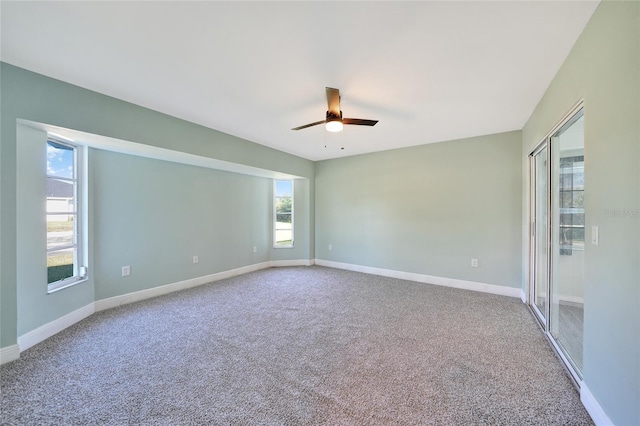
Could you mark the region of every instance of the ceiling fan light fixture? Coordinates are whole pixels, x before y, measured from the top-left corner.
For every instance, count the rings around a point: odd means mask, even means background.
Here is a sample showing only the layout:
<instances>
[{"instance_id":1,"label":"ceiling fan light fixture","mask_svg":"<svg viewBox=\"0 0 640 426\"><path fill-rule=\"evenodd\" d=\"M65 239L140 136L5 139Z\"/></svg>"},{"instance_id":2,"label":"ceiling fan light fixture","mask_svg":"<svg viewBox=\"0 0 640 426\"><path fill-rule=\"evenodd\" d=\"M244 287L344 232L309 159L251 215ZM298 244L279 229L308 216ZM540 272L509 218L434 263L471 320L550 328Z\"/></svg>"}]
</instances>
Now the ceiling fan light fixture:
<instances>
[{"instance_id":1,"label":"ceiling fan light fixture","mask_svg":"<svg viewBox=\"0 0 640 426\"><path fill-rule=\"evenodd\" d=\"M343 125L342 121L338 118L334 118L336 119L329 119L326 123L325 127L327 131L332 132L339 132L343 130Z\"/></svg>"},{"instance_id":2,"label":"ceiling fan light fixture","mask_svg":"<svg viewBox=\"0 0 640 426\"><path fill-rule=\"evenodd\" d=\"M354 118L344 118L340 106L340 97L339 90L334 88L326 87L325 89L327 100L327 104L328 108L326 112L326 119L324 120L315 122L292 128L291 130L296 131L319 125L324 123L327 131L332 132L339 132L343 130L343 125L374 126L379 120L375 120Z\"/></svg>"}]
</instances>

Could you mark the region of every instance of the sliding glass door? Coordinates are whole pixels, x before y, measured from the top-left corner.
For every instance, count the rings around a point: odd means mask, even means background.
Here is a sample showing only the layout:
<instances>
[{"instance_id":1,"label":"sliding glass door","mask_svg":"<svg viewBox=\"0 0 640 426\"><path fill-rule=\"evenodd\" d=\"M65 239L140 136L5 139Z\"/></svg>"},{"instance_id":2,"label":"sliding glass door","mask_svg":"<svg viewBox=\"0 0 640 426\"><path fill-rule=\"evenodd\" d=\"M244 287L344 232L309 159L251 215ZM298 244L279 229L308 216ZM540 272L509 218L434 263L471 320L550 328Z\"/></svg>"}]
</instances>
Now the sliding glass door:
<instances>
[{"instance_id":1,"label":"sliding glass door","mask_svg":"<svg viewBox=\"0 0 640 426\"><path fill-rule=\"evenodd\" d=\"M530 161L532 174L532 203L533 207L532 234L532 280L533 284L532 305L535 313L543 325L547 324L548 302L548 240L548 227L547 223L548 211L548 187L547 183L548 177L547 164L548 150L545 142L532 156Z\"/></svg>"},{"instance_id":2,"label":"sliding glass door","mask_svg":"<svg viewBox=\"0 0 640 426\"><path fill-rule=\"evenodd\" d=\"M552 160L553 167L552 180L553 184L552 199L553 213L552 242L552 288L550 311L550 331L555 341L560 347L572 365L579 373L582 369L584 300L583 295L585 236L584 189L584 117L581 109L551 136Z\"/></svg>"},{"instance_id":3,"label":"sliding glass door","mask_svg":"<svg viewBox=\"0 0 640 426\"><path fill-rule=\"evenodd\" d=\"M583 291L584 269L585 227L584 200L585 189L584 146L584 114L580 105L560 123L530 156L529 162L531 174L530 304L541 324L577 381L581 380L583 361L583 316L584 306Z\"/></svg>"}]
</instances>

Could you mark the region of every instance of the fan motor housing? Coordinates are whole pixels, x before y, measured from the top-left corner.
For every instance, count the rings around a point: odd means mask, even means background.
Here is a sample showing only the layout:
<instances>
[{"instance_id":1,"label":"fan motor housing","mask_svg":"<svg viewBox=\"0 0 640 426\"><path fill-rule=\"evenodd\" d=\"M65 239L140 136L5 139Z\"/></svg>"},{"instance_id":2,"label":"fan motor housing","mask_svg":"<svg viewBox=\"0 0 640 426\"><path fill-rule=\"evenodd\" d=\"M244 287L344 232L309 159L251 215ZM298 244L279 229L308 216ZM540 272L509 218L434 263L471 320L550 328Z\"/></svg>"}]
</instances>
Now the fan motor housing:
<instances>
[{"instance_id":1,"label":"fan motor housing","mask_svg":"<svg viewBox=\"0 0 640 426\"><path fill-rule=\"evenodd\" d=\"M340 115L339 116L330 112L331 111L326 111L326 121L337 121L342 120L343 116L342 111L340 111Z\"/></svg>"}]
</instances>

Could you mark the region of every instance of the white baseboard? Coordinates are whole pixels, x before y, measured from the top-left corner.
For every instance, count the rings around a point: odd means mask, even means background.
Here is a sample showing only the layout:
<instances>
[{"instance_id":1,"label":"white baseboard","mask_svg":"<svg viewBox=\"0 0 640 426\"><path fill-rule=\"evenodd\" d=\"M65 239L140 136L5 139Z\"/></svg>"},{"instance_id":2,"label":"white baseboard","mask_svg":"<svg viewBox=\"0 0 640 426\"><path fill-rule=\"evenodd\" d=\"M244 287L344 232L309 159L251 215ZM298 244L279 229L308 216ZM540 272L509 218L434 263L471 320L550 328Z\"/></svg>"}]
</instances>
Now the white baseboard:
<instances>
[{"instance_id":1,"label":"white baseboard","mask_svg":"<svg viewBox=\"0 0 640 426\"><path fill-rule=\"evenodd\" d=\"M267 268L271 266L270 262L263 262L256 264L250 265L230 270L204 276L164 285L108 298L99 300L95 302L95 306L96 312L162 295L168 294L173 292L190 288L213 282L251 272Z\"/></svg>"},{"instance_id":2,"label":"white baseboard","mask_svg":"<svg viewBox=\"0 0 640 426\"><path fill-rule=\"evenodd\" d=\"M270 267L280 267L301 266L312 266L316 263L314 259L297 259L295 260L277 260L269 262Z\"/></svg>"},{"instance_id":3,"label":"white baseboard","mask_svg":"<svg viewBox=\"0 0 640 426\"><path fill-rule=\"evenodd\" d=\"M583 381L580 390L580 395L581 401L584 406L594 422L596 426L613 426L613 423L599 404L584 382Z\"/></svg>"},{"instance_id":4,"label":"white baseboard","mask_svg":"<svg viewBox=\"0 0 640 426\"><path fill-rule=\"evenodd\" d=\"M7 347L0 348L0 365L19 359L20 355L20 349L18 343Z\"/></svg>"},{"instance_id":5,"label":"white baseboard","mask_svg":"<svg viewBox=\"0 0 640 426\"><path fill-rule=\"evenodd\" d=\"M520 297L523 303L526 304L527 302L526 294L524 290L521 290L520 295Z\"/></svg>"},{"instance_id":6,"label":"white baseboard","mask_svg":"<svg viewBox=\"0 0 640 426\"><path fill-rule=\"evenodd\" d=\"M316 259L315 264L328 267L366 273L376 275L407 280L437 285L481 292L513 297L521 297L521 289L490 284L462 280L456 279L439 277L407 272L377 268L359 265Z\"/></svg>"},{"instance_id":7,"label":"white baseboard","mask_svg":"<svg viewBox=\"0 0 640 426\"><path fill-rule=\"evenodd\" d=\"M18 337L18 344L0 349L0 363L5 363L18 359L21 352L39 343L96 312L134 302L205 284L271 267L292 266L309 266L314 264L313 260L301 259L297 260L268 261L178 282L130 293L96 301L22 335Z\"/></svg>"},{"instance_id":8,"label":"white baseboard","mask_svg":"<svg viewBox=\"0 0 640 426\"><path fill-rule=\"evenodd\" d=\"M271 267L300 266L310 266L314 264L313 259L297 259L295 260L289 260L269 261L250 265L230 270L204 276L134 292L99 300L95 302L95 306L96 312L115 307L182 290L240 275Z\"/></svg>"},{"instance_id":9,"label":"white baseboard","mask_svg":"<svg viewBox=\"0 0 640 426\"><path fill-rule=\"evenodd\" d=\"M48 323L41 326L18 337L18 346L20 352L24 351L78 322L93 314L95 311L94 303L93 302L87 305Z\"/></svg>"}]
</instances>

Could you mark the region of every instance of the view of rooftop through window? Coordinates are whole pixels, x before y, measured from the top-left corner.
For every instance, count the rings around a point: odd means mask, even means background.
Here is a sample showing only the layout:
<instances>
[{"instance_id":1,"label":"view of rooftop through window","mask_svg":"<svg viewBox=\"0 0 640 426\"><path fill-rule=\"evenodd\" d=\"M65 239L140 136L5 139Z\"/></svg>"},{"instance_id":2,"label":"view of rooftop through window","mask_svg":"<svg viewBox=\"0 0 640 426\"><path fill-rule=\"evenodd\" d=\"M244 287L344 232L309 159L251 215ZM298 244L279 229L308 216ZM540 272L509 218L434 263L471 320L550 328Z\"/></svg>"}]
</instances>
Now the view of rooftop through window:
<instances>
[{"instance_id":1,"label":"view of rooftop through window","mask_svg":"<svg viewBox=\"0 0 640 426\"><path fill-rule=\"evenodd\" d=\"M49 292L76 281L80 274L78 259L78 230L77 169L76 164L77 148L73 145L63 143L53 140L47 140L46 214L47 230L47 264Z\"/></svg>"}]
</instances>

